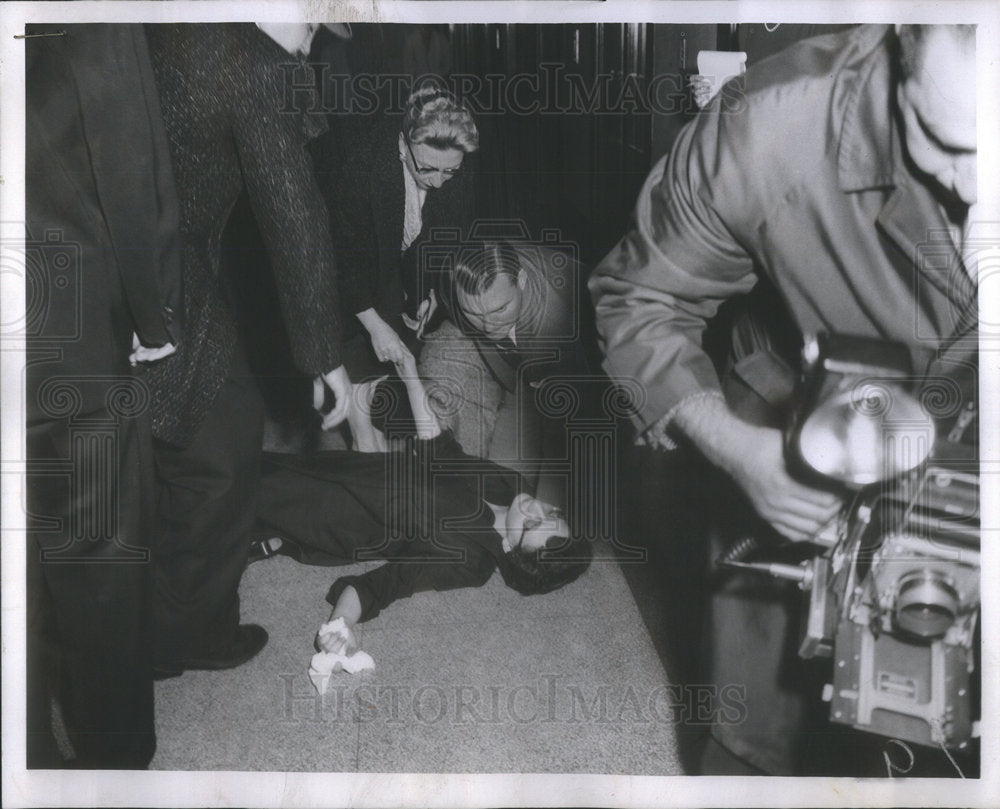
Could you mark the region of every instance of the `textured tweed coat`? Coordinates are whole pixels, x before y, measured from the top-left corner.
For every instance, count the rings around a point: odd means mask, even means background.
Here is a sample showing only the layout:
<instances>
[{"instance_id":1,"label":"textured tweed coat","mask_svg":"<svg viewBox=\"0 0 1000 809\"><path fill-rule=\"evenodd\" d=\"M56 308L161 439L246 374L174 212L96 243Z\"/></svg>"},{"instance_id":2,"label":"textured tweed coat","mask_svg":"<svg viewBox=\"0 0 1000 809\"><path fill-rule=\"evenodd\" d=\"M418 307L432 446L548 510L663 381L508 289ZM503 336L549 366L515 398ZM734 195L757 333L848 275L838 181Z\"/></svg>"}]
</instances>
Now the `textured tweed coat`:
<instances>
[{"instance_id":1,"label":"textured tweed coat","mask_svg":"<svg viewBox=\"0 0 1000 809\"><path fill-rule=\"evenodd\" d=\"M335 266L324 203L314 179L305 141L302 115L286 107L284 88L288 65L295 61L252 24L150 25L146 28L180 201L184 283L185 337L177 353L150 367L147 379L152 390L154 431L159 438L181 446L188 444L232 369L238 341L235 319L219 271L221 233L242 189L246 189L270 258L296 365L307 374L323 373L341 365L339 319Z\"/></svg>"}]
</instances>

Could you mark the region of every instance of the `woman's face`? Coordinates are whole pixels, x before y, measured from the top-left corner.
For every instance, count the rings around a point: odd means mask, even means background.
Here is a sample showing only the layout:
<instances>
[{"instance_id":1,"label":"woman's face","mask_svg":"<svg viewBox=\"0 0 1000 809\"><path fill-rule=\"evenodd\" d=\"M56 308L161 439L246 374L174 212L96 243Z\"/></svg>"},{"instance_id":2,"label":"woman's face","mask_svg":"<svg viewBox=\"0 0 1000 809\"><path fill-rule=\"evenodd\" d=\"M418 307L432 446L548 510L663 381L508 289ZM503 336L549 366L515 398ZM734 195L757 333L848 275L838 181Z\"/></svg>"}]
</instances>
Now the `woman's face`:
<instances>
[{"instance_id":1,"label":"woman's face","mask_svg":"<svg viewBox=\"0 0 1000 809\"><path fill-rule=\"evenodd\" d=\"M505 549L512 550L516 547L528 552L544 548L548 539L553 536L569 537L569 528L559 509L552 505L525 494L521 494L514 500L509 509L506 518L507 537L505 543Z\"/></svg>"},{"instance_id":2,"label":"woman's face","mask_svg":"<svg viewBox=\"0 0 1000 809\"><path fill-rule=\"evenodd\" d=\"M426 190L438 189L460 170L464 157L464 152L453 148L440 149L421 143L412 144L401 135L406 147L404 164L419 188Z\"/></svg>"}]
</instances>

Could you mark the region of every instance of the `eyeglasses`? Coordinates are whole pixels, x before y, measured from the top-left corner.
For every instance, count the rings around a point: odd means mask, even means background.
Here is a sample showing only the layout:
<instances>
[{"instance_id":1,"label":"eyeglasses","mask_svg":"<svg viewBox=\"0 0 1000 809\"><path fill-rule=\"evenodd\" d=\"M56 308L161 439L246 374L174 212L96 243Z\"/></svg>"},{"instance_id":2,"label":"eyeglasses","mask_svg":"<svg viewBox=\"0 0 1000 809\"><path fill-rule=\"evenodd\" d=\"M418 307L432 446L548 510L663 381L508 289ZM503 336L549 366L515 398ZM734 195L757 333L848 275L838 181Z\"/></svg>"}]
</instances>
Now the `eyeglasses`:
<instances>
[{"instance_id":1,"label":"eyeglasses","mask_svg":"<svg viewBox=\"0 0 1000 809\"><path fill-rule=\"evenodd\" d=\"M418 174L422 176L427 176L432 174L439 173L449 176L453 176L459 173L461 167L451 168L441 168L421 166L416 159L411 146L409 139L404 137L405 142L415 169Z\"/></svg>"}]
</instances>

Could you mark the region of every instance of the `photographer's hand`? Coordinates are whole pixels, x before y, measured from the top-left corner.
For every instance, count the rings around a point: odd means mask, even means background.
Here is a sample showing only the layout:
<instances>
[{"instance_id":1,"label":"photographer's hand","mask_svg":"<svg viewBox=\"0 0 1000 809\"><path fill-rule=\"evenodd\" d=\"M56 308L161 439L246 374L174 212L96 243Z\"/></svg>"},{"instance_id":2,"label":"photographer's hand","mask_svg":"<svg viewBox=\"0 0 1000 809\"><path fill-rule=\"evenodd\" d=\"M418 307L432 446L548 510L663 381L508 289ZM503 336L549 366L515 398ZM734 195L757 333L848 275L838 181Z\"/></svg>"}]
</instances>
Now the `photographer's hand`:
<instances>
[{"instance_id":1,"label":"photographer's hand","mask_svg":"<svg viewBox=\"0 0 1000 809\"><path fill-rule=\"evenodd\" d=\"M794 541L811 541L837 515L842 503L835 494L806 486L790 478L784 462L782 436L778 430L750 425L736 417L721 398L699 397L682 403L675 414L674 424L688 436L710 461L728 473L745 493L756 511L785 537Z\"/></svg>"}]
</instances>

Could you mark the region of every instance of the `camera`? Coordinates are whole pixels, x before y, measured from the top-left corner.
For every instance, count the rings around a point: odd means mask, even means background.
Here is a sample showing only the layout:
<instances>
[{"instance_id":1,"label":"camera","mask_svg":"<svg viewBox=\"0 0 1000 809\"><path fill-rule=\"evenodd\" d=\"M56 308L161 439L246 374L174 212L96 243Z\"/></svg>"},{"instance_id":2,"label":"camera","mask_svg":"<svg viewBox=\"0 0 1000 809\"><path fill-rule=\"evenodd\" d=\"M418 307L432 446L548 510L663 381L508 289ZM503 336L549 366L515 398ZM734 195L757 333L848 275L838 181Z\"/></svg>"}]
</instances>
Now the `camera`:
<instances>
[{"instance_id":1,"label":"camera","mask_svg":"<svg viewBox=\"0 0 1000 809\"><path fill-rule=\"evenodd\" d=\"M958 441L954 430L942 438L919 395L927 380L913 376L907 349L902 345L849 336L821 335L805 340L800 403L786 436L787 466L802 479L843 486L847 504L832 529L816 539L823 550L798 565L743 560L732 552L719 561L724 565L755 570L796 582L807 595L799 656L831 659L830 681L824 690L832 721L903 741L963 750L978 733L975 698L978 683L977 630L980 608L979 472L975 451ZM975 411L970 402L962 414Z\"/></svg>"}]
</instances>

